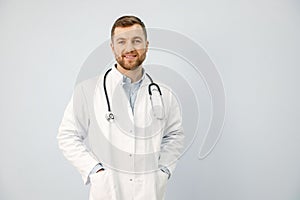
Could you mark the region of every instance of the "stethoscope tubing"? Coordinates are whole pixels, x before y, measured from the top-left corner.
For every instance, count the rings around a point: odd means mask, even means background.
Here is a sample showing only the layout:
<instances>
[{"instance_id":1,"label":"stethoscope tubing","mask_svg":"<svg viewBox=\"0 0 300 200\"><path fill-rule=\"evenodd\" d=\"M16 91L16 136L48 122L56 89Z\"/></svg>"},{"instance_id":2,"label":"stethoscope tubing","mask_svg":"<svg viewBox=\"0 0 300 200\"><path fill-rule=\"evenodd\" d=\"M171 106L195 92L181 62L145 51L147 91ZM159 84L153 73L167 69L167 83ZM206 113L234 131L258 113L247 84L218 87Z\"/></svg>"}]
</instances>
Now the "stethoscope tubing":
<instances>
[{"instance_id":1,"label":"stethoscope tubing","mask_svg":"<svg viewBox=\"0 0 300 200\"><path fill-rule=\"evenodd\" d=\"M106 80L108 73L113 69L111 68L107 70L104 76L103 82L103 86L106 99L108 111L108 115L107 113L106 117L108 121L112 121L114 118L114 114L112 113L109 99L107 91L106 82ZM148 86L148 92L150 96L150 100L152 98L152 94L151 87L155 86L157 89L160 95L160 98L162 95L159 85L153 82L153 80L150 75L146 73L146 75L149 79L151 82Z\"/></svg>"}]
</instances>

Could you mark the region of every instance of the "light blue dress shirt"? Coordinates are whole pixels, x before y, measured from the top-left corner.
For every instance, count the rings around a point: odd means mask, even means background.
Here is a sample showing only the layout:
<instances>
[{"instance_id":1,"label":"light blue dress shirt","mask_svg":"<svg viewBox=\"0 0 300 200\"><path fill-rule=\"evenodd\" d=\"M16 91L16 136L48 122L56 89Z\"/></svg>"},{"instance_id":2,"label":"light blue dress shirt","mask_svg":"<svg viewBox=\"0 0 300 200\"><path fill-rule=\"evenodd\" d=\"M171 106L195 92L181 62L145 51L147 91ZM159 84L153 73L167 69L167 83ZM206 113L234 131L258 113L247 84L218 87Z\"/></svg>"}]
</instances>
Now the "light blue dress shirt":
<instances>
[{"instance_id":1,"label":"light blue dress shirt","mask_svg":"<svg viewBox=\"0 0 300 200\"><path fill-rule=\"evenodd\" d=\"M122 84L125 92L128 98L132 111L133 114L134 112L134 105L137 95L139 89L141 84L144 79L145 76L144 69L142 69L142 78L139 80L133 83L132 83L130 78L124 75L123 76L123 82Z\"/></svg>"}]
</instances>

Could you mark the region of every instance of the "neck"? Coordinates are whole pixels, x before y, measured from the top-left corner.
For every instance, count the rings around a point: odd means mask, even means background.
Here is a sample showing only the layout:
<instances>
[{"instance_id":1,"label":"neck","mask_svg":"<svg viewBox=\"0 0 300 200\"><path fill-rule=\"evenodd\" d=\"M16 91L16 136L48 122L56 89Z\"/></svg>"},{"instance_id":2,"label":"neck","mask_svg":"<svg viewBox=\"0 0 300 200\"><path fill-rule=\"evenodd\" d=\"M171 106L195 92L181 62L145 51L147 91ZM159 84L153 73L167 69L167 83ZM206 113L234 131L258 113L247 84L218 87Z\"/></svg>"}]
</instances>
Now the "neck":
<instances>
[{"instance_id":1,"label":"neck","mask_svg":"<svg viewBox=\"0 0 300 200\"><path fill-rule=\"evenodd\" d=\"M131 79L132 84L133 83L136 82L141 79L142 75L142 66L140 66L133 70L129 70L125 69L118 64L117 65L117 70L123 74L124 75Z\"/></svg>"}]
</instances>

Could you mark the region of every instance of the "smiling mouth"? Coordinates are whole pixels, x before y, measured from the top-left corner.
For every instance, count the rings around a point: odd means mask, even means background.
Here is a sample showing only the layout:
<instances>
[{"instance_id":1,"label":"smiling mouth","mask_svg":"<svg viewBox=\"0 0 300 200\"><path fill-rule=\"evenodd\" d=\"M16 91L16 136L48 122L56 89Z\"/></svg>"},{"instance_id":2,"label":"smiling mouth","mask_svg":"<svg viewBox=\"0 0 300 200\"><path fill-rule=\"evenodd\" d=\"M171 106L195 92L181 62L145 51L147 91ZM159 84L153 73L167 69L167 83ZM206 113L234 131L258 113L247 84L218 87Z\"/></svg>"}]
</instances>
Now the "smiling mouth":
<instances>
[{"instance_id":1,"label":"smiling mouth","mask_svg":"<svg viewBox=\"0 0 300 200\"><path fill-rule=\"evenodd\" d=\"M122 56L126 59L127 59L131 60L136 58L138 56L134 54L129 54Z\"/></svg>"}]
</instances>

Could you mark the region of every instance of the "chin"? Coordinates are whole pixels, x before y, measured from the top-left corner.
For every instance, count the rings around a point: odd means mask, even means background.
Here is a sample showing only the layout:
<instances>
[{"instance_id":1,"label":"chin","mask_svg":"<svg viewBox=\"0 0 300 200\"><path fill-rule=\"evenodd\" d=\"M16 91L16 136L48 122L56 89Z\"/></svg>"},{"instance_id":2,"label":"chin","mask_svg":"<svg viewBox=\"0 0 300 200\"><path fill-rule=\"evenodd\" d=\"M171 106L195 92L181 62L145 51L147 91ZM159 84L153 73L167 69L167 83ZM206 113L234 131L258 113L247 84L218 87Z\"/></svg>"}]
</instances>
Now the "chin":
<instances>
[{"instance_id":1,"label":"chin","mask_svg":"<svg viewBox=\"0 0 300 200\"><path fill-rule=\"evenodd\" d=\"M132 70L132 71L137 69L140 65L136 65L138 66L121 66L125 69L128 70Z\"/></svg>"},{"instance_id":2,"label":"chin","mask_svg":"<svg viewBox=\"0 0 300 200\"><path fill-rule=\"evenodd\" d=\"M125 64L123 63L125 62L120 62L119 65L123 68L127 70L134 70L138 68L140 65L141 67L141 63L137 63L127 64L129 63Z\"/></svg>"}]
</instances>

